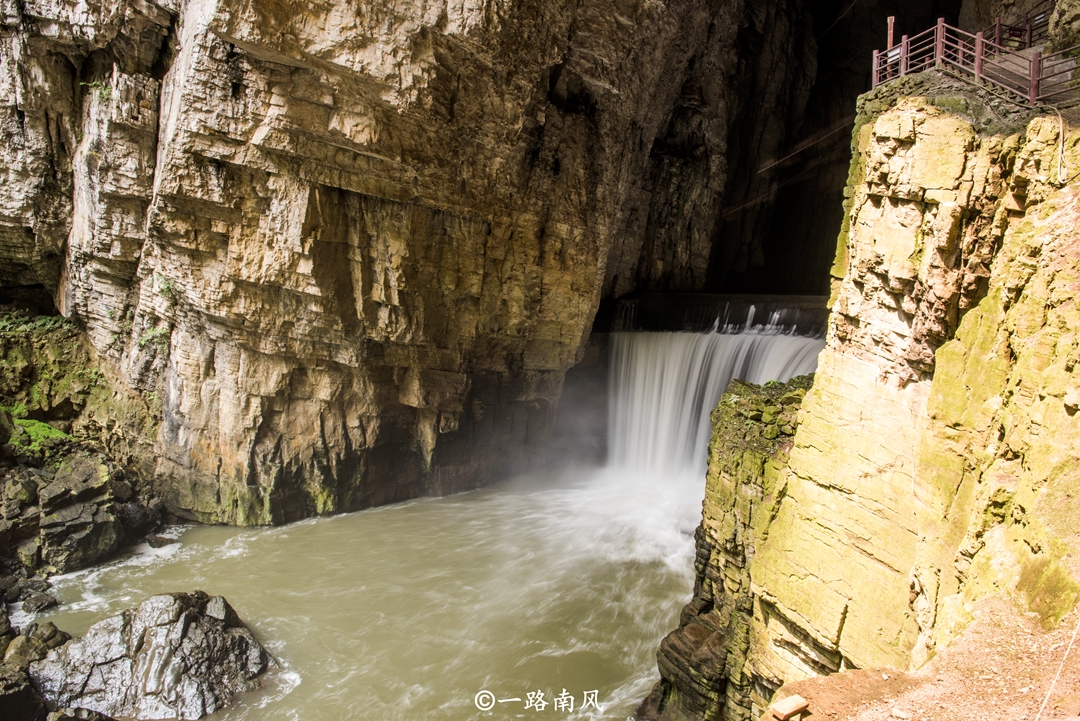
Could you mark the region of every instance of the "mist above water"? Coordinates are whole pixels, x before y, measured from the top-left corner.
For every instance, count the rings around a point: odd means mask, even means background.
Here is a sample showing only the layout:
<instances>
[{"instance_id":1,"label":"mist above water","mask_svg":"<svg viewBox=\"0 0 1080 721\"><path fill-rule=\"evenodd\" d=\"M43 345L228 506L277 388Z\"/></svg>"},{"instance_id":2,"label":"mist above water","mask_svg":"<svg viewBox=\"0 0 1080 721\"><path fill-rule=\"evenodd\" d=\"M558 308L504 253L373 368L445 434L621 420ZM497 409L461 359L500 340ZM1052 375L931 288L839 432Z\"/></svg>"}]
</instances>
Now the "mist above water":
<instances>
[{"instance_id":1,"label":"mist above water","mask_svg":"<svg viewBox=\"0 0 1080 721\"><path fill-rule=\"evenodd\" d=\"M554 718L626 718L656 680L655 654L661 637L677 625L679 609L690 597L693 579L693 531L699 521L709 413L732 375L760 382L812 371L823 341L775 334L624 334L613 337L610 462L606 468L570 468L522 477L490 489L438 499L426 499L275 528L200 527L183 530L179 544L154 551L146 547L108 565L55 579L64 606L50 616L61 628L80 635L92 622L131 606L150 594L198 589L225 596L281 662L264 687L214 719L452 719L533 717L523 706L529 692L543 691L548 703L564 689L576 698L575 713L545 711ZM481 713L473 699L486 688L498 699L521 698ZM603 712L579 712L584 692L594 689Z\"/></svg>"}]
</instances>

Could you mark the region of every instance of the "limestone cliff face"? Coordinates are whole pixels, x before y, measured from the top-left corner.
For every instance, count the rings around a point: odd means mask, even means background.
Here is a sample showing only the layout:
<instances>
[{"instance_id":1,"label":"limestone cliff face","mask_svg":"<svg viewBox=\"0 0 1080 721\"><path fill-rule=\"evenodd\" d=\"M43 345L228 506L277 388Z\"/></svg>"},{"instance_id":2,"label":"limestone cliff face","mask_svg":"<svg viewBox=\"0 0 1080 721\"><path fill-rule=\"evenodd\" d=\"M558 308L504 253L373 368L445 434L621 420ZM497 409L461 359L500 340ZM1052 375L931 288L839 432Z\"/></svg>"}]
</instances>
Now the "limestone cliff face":
<instances>
[{"instance_id":1,"label":"limestone cliff face","mask_svg":"<svg viewBox=\"0 0 1080 721\"><path fill-rule=\"evenodd\" d=\"M727 138L748 97L770 117L754 126L754 148L773 156L785 140L785 120L799 114L814 73L813 36L804 3L679 2L348 2L311 3L216 0L81 3L31 0L0 3L0 287L44 285L65 315L80 321L101 358L162 409L153 473L156 491L176 512L199 519L244 523L273 522L472 487L536 460L567 370L577 360L601 295L643 287L697 288L703 283L728 175ZM751 89L731 81L746 76L760 79Z\"/></svg>"},{"instance_id":2,"label":"limestone cliff face","mask_svg":"<svg viewBox=\"0 0 1080 721\"><path fill-rule=\"evenodd\" d=\"M1043 12L1048 9L1045 0L966 0L962 5L960 15L960 21L965 28L970 28L972 33L985 29L994 23L996 18L1000 18L1004 24L1023 25L1029 16ZM1063 4L1069 0L1064 0L1056 4Z\"/></svg>"},{"instance_id":3,"label":"limestone cliff face","mask_svg":"<svg viewBox=\"0 0 1080 721\"><path fill-rule=\"evenodd\" d=\"M753 465L733 458L745 442L720 430L714 439L703 522L699 535L699 575L695 598L683 614L682 653L661 653L662 681L649 702L654 716L666 719L755 717L781 683L853 667L918 667L967 623L969 604L987 593L1014 593L1052 626L1080 596L1076 490L1080 485L1080 311L1074 298L1080 279L1080 131L1056 115L1036 117L1014 134L993 131L1000 119L972 92L940 92L893 102L883 95L864 98L849 188L848 212L828 338L812 388L802 404L794 442Z\"/></svg>"},{"instance_id":4,"label":"limestone cliff face","mask_svg":"<svg viewBox=\"0 0 1080 721\"><path fill-rule=\"evenodd\" d=\"M761 629L754 627L754 596L751 591L750 564L756 548L763 544L787 491L783 477L799 422L799 410L813 376L803 376L786 384L772 383L762 387L733 380L721 402L712 414L713 432L710 444L703 519L695 535L696 546L694 598L682 612L680 628L665 638L657 655L662 679L639 711L639 717L672 721L750 717L753 703L768 693L747 667L748 654L757 642Z\"/></svg>"}]
</instances>

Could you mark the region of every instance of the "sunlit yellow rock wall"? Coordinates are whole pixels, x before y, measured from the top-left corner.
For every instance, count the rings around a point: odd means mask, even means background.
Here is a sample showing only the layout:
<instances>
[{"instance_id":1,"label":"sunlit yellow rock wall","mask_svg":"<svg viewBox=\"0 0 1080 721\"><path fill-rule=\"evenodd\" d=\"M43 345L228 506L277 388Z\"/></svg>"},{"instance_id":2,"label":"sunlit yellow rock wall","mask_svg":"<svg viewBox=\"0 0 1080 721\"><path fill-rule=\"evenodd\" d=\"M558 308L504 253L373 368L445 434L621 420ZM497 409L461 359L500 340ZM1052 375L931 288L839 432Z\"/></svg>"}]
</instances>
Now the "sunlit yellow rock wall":
<instances>
[{"instance_id":1,"label":"sunlit yellow rock wall","mask_svg":"<svg viewBox=\"0 0 1080 721\"><path fill-rule=\"evenodd\" d=\"M979 137L966 119L913 98L861 128L860 145L867 173L855 189L847 271L836 302L829 340L791 455L786 499L750 570L754 584L771 610L856 666L917 666L963 622L965 603L991 588L1017 592L1051 624L1076 602L1076 586L1057 561L1066 548L1061 538L1073 536L1062 501L1080 489L1080 438L1075 411L1078 312L1072 297L1078 277L1077 186L1068 184L1080 172L1079 134L1071 128L1062 148L1059 119L1039 116L1018 135ZM786 680L810 670L798 656L764 643L756 660L765 672ZM1080 520L1080 503L1070 511Z\"/></svg>"},{"instance_id":2,"label":"sunlit yellow rock wall","mask_svg":"<svg viewBox=\"0 0 1080 721\"><path fill-rule=\"evenodd\" d=\"M811 389L803 400L793 442L775 447L747 473L743 425L716 421L703 521L698 537L698 582L681 627L661 649L661 683L650 700L658 718L700 718L698 707L710 706L708 718L755 719L782 683L853 667L917 668L965 627L974 602L990 592L1012 595L1052 626L1074 605L1080 593L1080 499L1080 313L1075 298L1080 282L1080 129L1055 114L1024 119L1012 132L989 128L974 96L904 97L862 117L857 131L828 340Z\"/></svg>"},{"instance_id":3,"label":"sunlit yellow rock wall","mask_svg":"<svg viewBox=\"0 0 1080 721\"><path fill-rule=\"evenodd\" d=\"M1075 418L1080 384L1077 371L1080 315L1074 300L1080 262L1077 206L1080 134L1054 117L1038 117L1017 135L980 137L965 118L913 97L860 129L859 144L866 175L855 186L846 274L837 296L829 337L787 468L787 496L751 564L759 639L748 661L761 676L785 680L815 673L802 644L781 644L775 629L792 626L851 666L916 667L964 624L966 605L990 589L1016 593L1052 624L1075 603L1078 587L1060 561L1074 537L1080 506L1069 499L1080 491L1080 419Z\"/></svg>"}]
</instances>

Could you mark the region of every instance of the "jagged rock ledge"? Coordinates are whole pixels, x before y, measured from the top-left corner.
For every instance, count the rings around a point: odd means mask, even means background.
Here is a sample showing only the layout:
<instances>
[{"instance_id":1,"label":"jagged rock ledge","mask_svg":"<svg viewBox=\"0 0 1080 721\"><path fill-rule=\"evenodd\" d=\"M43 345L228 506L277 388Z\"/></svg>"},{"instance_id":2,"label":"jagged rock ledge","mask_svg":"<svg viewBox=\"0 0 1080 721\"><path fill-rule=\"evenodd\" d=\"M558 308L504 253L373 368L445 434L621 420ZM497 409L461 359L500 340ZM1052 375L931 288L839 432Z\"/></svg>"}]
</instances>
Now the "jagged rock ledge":
<instances>
[{"instance_id":1,"label":"jagged rock ledge","mask_svg":"<svg viewBox=\"0 0 1080 721\"><path fill-rule=\"evenodd\" d=\"M659 652L662 681L643 709L645 716L670 721L704 717L741 721L759 716L781 684L850 668L919 668L962 631L979 600L1000 593L1014 598L1050 628L1080 599L1077 565L1080 471L1080 314L1074 291L1080 278L1080 116L1075 112L1002 118L976 88L956 93L939 84L940 93L921 97L867 96L857 125L828 337L812 387L803 401L794 438L755 450L746 437L765 437L762 422L738 417L726 398L717 414L698 552L698 581L693 600Z\"/></svg>"},{"instance_id":2,"label":"jagged rock ledge","mask_svg":"<svg viewBox=\"0 0 1080 721\"><path fill-rule=\"evenodd\" d=\"M0 651L5 659L0 665L0 702L11 721L43 721L46 707L63 709L55 718L198 719L229 704L237 694L258 688L262 674L276 664L224 598L198 591L152 596L137 607L95 623L82 638L74 639L48 622L30 625L14 639L5 614L0 615Z\"/></svg>"}]
</instances>

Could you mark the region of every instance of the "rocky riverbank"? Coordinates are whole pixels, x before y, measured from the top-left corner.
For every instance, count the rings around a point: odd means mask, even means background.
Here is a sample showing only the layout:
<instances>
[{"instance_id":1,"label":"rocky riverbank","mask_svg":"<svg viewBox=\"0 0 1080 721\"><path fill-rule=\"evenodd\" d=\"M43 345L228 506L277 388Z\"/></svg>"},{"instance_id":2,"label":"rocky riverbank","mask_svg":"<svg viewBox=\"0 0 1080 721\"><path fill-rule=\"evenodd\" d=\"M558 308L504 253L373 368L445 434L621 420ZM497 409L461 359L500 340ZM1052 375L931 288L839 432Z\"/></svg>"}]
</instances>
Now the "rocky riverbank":
<instances>
[{"instance_id":1,"label":"rocky riverbank","mask_svg":"<svg viewBox=\"0 0 1080 721\"><path fill-rule=\"evenodd\" d=\"M50 623L32 623L15 636L4 611L0 611L0 705L6 721L43 721L49 708L48 720L125 718L144 719L196 719L228 705L237 694L259 687L259 679L275 662L223 597L197 592L151 596L136 607L94 624L82 638L74 639Z\"/></svg>"},{"instance_id":2,"label":"rocky riverbank","mask_svg":"<svg viewBox=\"0 0 1080 721\"><path fill-rule=\"evenodd\" d=\"M0 309L0 593L5 603L22 602L24 610L35 614L55 603L48 591L47 576L83 568L106 560L126 546L147 539L162 523L163 503L147 494L144 479L149 444L139 434L155 431L154 412L138 398L112 384L99 367L78 328L59 316L40 315L10 307Z\"/></svg>"}]
</instances>

